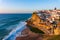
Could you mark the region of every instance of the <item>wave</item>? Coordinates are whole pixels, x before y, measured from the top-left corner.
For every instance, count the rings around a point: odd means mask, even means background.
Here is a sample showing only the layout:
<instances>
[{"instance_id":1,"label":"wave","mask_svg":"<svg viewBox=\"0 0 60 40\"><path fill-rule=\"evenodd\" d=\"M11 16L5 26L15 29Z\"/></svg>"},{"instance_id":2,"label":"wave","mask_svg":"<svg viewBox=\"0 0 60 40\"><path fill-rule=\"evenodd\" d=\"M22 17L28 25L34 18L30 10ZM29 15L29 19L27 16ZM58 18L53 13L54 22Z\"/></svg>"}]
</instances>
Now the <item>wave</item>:
<instances>
[{"instance_id":1,"label":"wave","mask_svg":"<svg viewBox=\"0 0 60 40\"><path fill-rule=\"evenodd\" d=\"M0 19L0 24L7 23L17 20L22 20L18 17L14 17L10 18L6 18Z\"/></svg>"},{"instance_id":2,"label":"wave","mask_svg":"<svg viewBox=\"0 0 60 40\"><path fill-rule=\"evenodd\" d=\"M5 40L15 40L17 36L21 34L22 30L23 30L27 27L24 26L26 26L26 22L20 22L18 26L17 24L17 28L13 30L8 34L10 35L8 35L4 38L2 39Z\"/></svg>"},{"instance_id":3,"label":"wave","mask_svg":"<svg viewBox=\"0 0 60 40\"><path fill-rule=\"evenodd\" d=\"M15 27L19 24L20 20L18 20L20 19L16 20L6 23L8 22L1 24L0 25L0 30L3 29L8 29L12 28L10 29L17 28Z\"/></svg>"}]
</instances>

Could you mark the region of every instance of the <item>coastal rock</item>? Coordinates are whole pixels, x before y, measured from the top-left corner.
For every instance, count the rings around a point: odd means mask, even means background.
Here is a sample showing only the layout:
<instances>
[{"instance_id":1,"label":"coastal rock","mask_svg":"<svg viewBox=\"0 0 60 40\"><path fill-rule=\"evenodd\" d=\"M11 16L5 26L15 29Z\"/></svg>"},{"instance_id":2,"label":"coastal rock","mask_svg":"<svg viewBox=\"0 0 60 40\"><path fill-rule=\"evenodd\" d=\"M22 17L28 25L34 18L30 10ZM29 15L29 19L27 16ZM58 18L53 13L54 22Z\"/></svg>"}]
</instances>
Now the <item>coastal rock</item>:
<instances>
[{"instance_id":1,"label":"coastal rock","mask_svg":"<svg viewBox=\"0 0 60 40\"><path fill-rule=\"evenodd\" d=\"M41 35L37 33L31 32L29 28L26 28L26 29L22 31L22 35L27 35L25 36L20 36L15 39L17 40L42 40L42 35Z\"/></svg>"}]
</instances>

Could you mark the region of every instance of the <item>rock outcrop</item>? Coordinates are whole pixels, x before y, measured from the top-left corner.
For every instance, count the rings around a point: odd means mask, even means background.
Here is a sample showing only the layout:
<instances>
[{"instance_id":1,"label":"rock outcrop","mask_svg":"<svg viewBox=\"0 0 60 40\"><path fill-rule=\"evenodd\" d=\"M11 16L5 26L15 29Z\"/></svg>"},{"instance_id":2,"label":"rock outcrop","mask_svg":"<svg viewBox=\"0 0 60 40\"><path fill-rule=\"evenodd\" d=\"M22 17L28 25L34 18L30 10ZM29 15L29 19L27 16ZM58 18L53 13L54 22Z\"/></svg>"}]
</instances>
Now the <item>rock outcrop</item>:
<instances>
[{"instance_id":1,"label":"rock outcrop","mask_svg":"<svg viewBox=\"0 0 60 40\"><path fill-rule=\"evenodd\" d=\"M20 36L15 39L18 40L42 40L43 38L41 37L43 36L37 33L35 33L29 30L31 29L27 28L26 29L22 31L22 35L27 35L25 36Z\"/></svg>"},{"instance_id":2,"label":"rock outcrop","mask_svg":"<svg viewBox=\"0 0 60 40\"><path fill-rule=\"evenodd\" d=\"M45 20L45 21L41 19L41 17L37 15L38 13L37 12L33 12L32 17L27 21L27 25L37 28L45 33L45 34L50 35L60 35L60 30L59 32L60 24L59 26L60 21L59 23L57 22L56 24L52 24L49 22L47 21L49 20ZM56 26L56 27L53 26L57 25ZM58 20L57 19L57 21L58 21ZM57 32L57 33L56 34L56 32Z\"/></svg>"}]
</instances>

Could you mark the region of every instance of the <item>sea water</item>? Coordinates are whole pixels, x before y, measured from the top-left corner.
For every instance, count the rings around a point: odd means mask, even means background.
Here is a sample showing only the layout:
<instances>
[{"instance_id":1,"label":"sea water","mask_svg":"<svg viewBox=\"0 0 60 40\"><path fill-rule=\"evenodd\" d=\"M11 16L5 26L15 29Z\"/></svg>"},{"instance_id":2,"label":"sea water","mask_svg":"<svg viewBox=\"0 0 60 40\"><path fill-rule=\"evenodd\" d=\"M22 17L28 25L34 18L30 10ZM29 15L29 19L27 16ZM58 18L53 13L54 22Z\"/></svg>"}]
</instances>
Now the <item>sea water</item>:
<instances>
[{"instance_id":1,"label":"sea water","mask_svg":"<svg viewBox=\"0 0 60 40\"><path fill-rule=\"evenodd\" d=\"M5 39L3 40L9 40L9 36L11 37L12 36L12 38L14 38L12 35L13 34L15 36L17 36L18 32L22 32L20 31L23 30L25 25L22 26L22 24L24 24L26 20L28 20L31 16L33 14L27 13L20 14L22 13L18 14L17 13L15 14L0 14L0 40ZM15 33L14 31L15 29ZM18 30L18 28L19 28L19 29ZM16 34L17 35L15 35L15 34ZM13 39L13 40L14 40L15 39ZM8 38L8 39L7 39L7 38Z\"/></svg>"},{"instance_id":2,"label":"sea water","mask_svg":"<svg viewBox=\"0 0 60 40\"><path fill-rule=\"evenodd\" d=\"M16 36L17 37L22 34L21 33L26 27L26 22L22 22L24 21L20 22L18 26L17 25L16 29L14 29L8 34L10 35L4 36L6 37L2 40L16 40Z\"/></svg>"}]
</instances>

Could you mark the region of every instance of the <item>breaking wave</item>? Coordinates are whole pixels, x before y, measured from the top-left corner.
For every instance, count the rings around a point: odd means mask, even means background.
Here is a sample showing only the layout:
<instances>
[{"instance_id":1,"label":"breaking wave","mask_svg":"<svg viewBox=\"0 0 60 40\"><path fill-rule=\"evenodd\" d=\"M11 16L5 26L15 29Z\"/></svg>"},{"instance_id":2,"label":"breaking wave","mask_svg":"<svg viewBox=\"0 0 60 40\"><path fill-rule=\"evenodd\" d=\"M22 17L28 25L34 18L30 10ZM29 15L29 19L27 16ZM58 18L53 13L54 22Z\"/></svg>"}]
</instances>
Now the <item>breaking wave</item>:
<instances>
[{"instance_id":1,"label":"breaking wave","mask_svg":"<svg viewBox=\"0 0 60 40\"><path fill-rule=\"evenodd\" d=\"M8 35L4 38L2 39L5 40L15 40L17 36L21 35L22 29L23 31L26 27L26 22L20 22L18 26L17 24L17 27L10 32L9 35Z\"/></svg>"}]
</instances>

